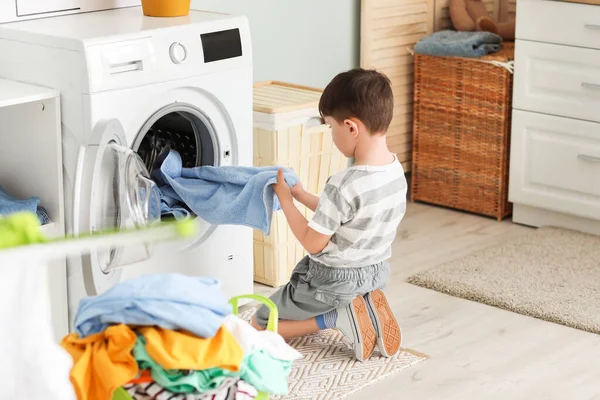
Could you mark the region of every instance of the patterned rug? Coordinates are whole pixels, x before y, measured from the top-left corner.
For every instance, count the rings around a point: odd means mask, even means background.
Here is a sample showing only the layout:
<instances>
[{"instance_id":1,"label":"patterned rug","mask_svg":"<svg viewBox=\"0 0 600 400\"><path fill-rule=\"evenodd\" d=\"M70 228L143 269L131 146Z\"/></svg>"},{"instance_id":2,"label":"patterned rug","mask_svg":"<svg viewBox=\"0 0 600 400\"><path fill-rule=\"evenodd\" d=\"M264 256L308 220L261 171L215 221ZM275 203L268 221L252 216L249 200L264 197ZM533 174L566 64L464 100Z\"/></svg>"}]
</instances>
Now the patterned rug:
<instances>
[{"instance_id":1,"label":"patterned rug","mask_svg":"<svg viewBox=\"0 0 600 400\"><path fill-rule=\"evenodd\" d=\"M377 353L369 360L362 363L355 360L349 342L338 330L325 330L313 335L294 339L288 342L293 347L299 351L304 357L300 360L296 361L289 379L290 395L282 397L271 397L271 399L301 400L312 399L318 400L341 399L396 373L427 359L428 356L409 349L401 349L400 353L394 357L388 358L381 357ZM256 309L250 309L239 315L244 319L249 321Z\"/></svg>"}]
</instances>

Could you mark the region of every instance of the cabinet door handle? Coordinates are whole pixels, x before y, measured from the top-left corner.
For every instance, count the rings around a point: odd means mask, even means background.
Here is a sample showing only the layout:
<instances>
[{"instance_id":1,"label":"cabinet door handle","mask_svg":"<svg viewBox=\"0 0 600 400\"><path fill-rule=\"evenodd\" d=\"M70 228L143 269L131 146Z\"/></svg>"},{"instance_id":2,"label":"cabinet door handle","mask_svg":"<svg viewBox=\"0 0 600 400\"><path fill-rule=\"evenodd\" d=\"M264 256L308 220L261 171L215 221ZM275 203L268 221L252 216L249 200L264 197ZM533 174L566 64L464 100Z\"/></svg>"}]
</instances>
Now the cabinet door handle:
<instances>
[{"instance_id":1,"label":"cabinet door handle","mask_svg":"<svg viewBox=\"0 0 600 400\"><path fill-rule=\"evenodd\" d=\"M585 28L591 30L600 30L600 25L592 24L585 24Z\"/></svg>"},{"instance_id":2,"label":"cabinet door handle","mask_svg":"<svg viewBox=\"0 0 600 400\"><path fill-rule=\"evenodd\" d=\"M583 82L581 85L583 88L592 89L600 90L600 84L591 83L587 82Z\"/></svg>"},{"instance_id":3,"label":"cabinet door handle","mask_svg":"<svg viewBox=\"0 0 600 400\"><path fill-rule=\"evenodd\" d=\"M589 162L600 163L600 157L583 154L579 154L578 157L581 160Z\"/></svg>"}]
</instances>

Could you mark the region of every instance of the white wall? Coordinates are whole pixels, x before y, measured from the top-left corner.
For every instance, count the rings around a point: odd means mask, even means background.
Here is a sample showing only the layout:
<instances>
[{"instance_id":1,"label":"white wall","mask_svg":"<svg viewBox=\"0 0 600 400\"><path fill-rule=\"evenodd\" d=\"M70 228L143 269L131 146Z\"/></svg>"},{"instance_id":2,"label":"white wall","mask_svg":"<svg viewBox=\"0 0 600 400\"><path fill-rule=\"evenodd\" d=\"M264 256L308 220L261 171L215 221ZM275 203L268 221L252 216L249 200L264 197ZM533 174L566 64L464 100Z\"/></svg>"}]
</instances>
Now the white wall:
<instances>
[{"instance_id":1,"label":"white wall","mask_svg":"<svg viewBox=\"0 0 600 400\"><path fill-rule=\"evenodd\" d=\"M196 9L246 15L250 23L254 55L254 73L255 81L278 80L318 87L323 87L339 72L358 66L359 60L359 29L360 9L358 0L192 0L192 8Z\"/></svg>"}]
</instances>

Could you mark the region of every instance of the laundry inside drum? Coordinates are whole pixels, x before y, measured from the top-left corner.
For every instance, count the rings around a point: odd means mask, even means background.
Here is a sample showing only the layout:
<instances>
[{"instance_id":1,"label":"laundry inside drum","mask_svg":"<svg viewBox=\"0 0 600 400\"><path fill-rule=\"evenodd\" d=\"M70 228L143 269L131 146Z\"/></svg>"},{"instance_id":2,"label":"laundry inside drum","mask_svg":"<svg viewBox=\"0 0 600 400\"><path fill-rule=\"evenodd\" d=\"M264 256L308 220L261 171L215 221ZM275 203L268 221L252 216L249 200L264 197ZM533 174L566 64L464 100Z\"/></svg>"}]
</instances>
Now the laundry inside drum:
<instances>
[{"instance_id":1,"label":"laundry inside drum","mask_svg":"<svg viewBox=\"0 0 600 400\"><path fill-rule=\"evenodd\" d=\"M136 150L149 172L159 167L157 160L162 153L171 150L175 150L181 155L183 169L211 165L215 165L216 144L213 139L214 132L207 118L196 110L187 110L186 109L165 113L152 124L147 126L140 132L143 136ZM166 214L162 219L172 219L172 215ZM181 206L193 214L183 203Z\"/></svg>"},{"instance_id":2,"label":"laundry inside drum","mask_svg":"<svg viewBox=\"0 0 600 400\"><path fill-rule=\"evenodd\" d=\"M182 113L171 113L162 117L153 125L149 129L146 133L137 151L149 171L152 171L154 165L156 160L161 153L166 150L176 150L181 155L183 167L189 168L202 165L201 148L202 143L199 139L197 131L190 120Z\"/></svg>"}]
</instances>

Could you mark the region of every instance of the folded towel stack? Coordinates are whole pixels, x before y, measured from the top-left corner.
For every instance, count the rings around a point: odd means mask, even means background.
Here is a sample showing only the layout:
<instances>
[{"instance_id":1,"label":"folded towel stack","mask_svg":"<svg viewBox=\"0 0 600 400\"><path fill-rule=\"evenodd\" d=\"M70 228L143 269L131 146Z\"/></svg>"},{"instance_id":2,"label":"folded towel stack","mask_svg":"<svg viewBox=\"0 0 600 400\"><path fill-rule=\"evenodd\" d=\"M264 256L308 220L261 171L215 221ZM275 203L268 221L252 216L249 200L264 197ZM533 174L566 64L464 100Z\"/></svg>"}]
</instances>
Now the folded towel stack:
<instances>
[{"instance_id":1,"label":"folded towel stack","mask_svg":"<svg viewBox=\"0 0 600 400\"><path fill-rule=\"evenodd\" d=\"M45 208L39 206L40 199L37 197L33 197L26 199L17 199L10 194L0 185L0 216L4 216L22 212L29 212L37 215L39 220L42 225L49 223L50 219Z\"/></svg>"},{"instance_id":2,"label":"folded towel stack","mask_svg":"<svg viewBox=\"0 0 600 400\"><path fill-rule=\"evenodd\" d=\"M123 282L103 294L82 300L75 319L76 332L65 337L61 344L72 356L74 364L70 377L79 400L106 400L125 390L131 399L182 400L211 399L253 399L259 391L284 396L288 391L287 380L293 361L302 356L275 333L257 331L246 322L231 313L231 307L221 291L219 282L213 279L183 276L176 273L145 276Z\"/></svg>"},{"instance_id":3,"label":"folded towel stack","mask_svg":"<svg viewBox=\"0 0 600 400\"><path fill-rule=\"evenodd\" d=\"M491 53L500 51L502 47L502 40L500 36L489 32L459 32L446 30L435 33L420 40L414 47L414 53L433 56L449 56L471 58L481 57Z\"/></svg>"}]
</instances>

